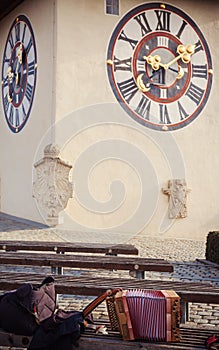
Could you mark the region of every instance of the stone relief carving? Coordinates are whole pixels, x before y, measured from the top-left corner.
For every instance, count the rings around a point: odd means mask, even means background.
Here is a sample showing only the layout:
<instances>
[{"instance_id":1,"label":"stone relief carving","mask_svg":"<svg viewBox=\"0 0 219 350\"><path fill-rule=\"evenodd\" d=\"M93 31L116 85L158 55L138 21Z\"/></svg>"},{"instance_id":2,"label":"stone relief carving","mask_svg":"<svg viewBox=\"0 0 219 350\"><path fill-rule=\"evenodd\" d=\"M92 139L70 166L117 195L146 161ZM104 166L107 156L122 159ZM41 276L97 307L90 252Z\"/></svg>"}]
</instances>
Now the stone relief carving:
<instances>
[{"instance_id":1,"label":"stone relief carving","mask_svg":"<svg viewBox=\"0 0 219 350\"><path fill-rule=\"evenodd\" d=\"M163 193L169 196L169 202L168 215L170 219L183 218L187 217L187 195L190 191L187 187L186 181L183 179L173 179L168 181L168 188L166 189L162 189Z\"/></svg>"},{"instance_id":2,"label":"stone relief carving","mask_svg":"<svg viewBox=\"0 0 219 350\"><path fill-rule=\"evenodd\" d=\"M46 221L49 226L54 226L58 224L58 218L60 211L64 210L67 205L68 201L73 195L73 186L69 179L69 173L72 168L68 163L60 159L59 154L60 154L60 150L58 146L54 144L50 144L45 147L44 152L44 157L40 160L34 164L36 171L36 180L33 184L33 196L37 201L38 204L43 210L46 214Z\"/></svg>"}]
</instances>

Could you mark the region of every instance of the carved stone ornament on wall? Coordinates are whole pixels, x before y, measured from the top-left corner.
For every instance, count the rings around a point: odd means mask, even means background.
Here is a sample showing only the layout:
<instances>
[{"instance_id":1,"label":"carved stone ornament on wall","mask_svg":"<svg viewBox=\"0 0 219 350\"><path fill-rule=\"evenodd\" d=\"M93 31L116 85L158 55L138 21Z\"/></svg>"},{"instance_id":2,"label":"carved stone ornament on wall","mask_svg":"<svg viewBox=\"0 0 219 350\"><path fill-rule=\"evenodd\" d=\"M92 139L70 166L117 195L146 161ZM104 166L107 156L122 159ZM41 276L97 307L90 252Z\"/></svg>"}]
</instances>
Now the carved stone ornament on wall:
<instances>
[{"instance_id":1,"label":"carved stone ornament on wall","mask_svg":"<svg viewBox=\"0 0 219 350\"><path fill-rule=\"evenodd\" d=\"M170 219L183 218L187 217L187 195L189 191L191 190L187 189L186 181L183 179L173 179L168 181L168 188L166 189L162 189L163 193L169 196L169 202L168 215Z\"/></svg>"},{"instance_id":2,"label":"carved stone ornament on wall","mask_svg":"<svg viewBox=\"0 0 219 350\"><path fill-rule=\"evenodd\" d=\"M58 224L59 213L66 208L69 198L72 198L73 194L73 186L69 179L69 173L72 168L68 163L60 159L59 154L60 154L60 150L58 146L54 144L50 144L45 147L44 152L44 157L40 160L34 164L36 171L36 179L33 185L33 196L36 200L40 208L42 208L46 215L46 223L50 226L54 226Z\"/></svg>"}]
</instances>

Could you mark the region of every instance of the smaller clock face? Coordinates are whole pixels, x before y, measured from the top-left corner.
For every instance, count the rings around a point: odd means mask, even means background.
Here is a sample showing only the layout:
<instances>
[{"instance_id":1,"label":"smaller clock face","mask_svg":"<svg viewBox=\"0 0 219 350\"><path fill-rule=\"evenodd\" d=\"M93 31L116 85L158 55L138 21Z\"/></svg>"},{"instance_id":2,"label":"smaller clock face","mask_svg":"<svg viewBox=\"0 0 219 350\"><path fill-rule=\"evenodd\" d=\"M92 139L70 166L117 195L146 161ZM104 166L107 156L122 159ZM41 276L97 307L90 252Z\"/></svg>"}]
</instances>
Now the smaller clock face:
<instances>
[{"instance_id":1,"label":"smaller clock face","mask_svg":"<svg viewBox=\"0 0 219 350\"><path fill-rule=\"evenodd\" d=\"M127 113L135 120L145 126L158 130L176 130L189 124L198 116L203 109L208 99L212 83L212 64L210 52L205 38L201 31L192 19L181 10L173 6L160 3L147 3L133 9L122 18L116 27L110 39L107 56L107 67L109 79L112 89L118 101Z\"/></svg>"},{"instance_id":2,"label":"smaller clock face","mask_svg":"<svg viewBox=\"0 0 219 350\"><path fill-rule=\"evenodd\" d=\"M11 130L16 133L22 129L26 123L30 114L34 96L36 83L37 71L37 57L35 40L33 30L29 20L26 16L21 15L15 19L10 29L7 39L3 56L2 75L2 94L3 108L6 120Z\"/></svg>"}]
</instances>

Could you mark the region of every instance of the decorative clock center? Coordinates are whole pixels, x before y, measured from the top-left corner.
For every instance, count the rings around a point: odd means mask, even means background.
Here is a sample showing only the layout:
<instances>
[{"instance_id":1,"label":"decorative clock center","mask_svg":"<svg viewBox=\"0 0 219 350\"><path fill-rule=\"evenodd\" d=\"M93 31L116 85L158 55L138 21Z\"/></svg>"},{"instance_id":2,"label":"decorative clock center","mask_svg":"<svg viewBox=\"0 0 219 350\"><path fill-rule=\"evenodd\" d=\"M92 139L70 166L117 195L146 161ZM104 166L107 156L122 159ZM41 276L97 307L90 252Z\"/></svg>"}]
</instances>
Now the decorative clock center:
<instances>
[{"instance_id":1,"label":"decorative clock center","mask_svg":"<svg viewBox=\"0 0 219 350\"><path fill-rule=\"evenodd\" d=\"M170 33L158 32L155 40L154 34L149 34L143 37L138 43L135 48L132 61L133 73L138 88L152 100L170 103L179 99L185 91L188 86L191 76L191 68L190 66L191 56L194 52L192 45L184 45Z\"/></svg>"}]
</instances>

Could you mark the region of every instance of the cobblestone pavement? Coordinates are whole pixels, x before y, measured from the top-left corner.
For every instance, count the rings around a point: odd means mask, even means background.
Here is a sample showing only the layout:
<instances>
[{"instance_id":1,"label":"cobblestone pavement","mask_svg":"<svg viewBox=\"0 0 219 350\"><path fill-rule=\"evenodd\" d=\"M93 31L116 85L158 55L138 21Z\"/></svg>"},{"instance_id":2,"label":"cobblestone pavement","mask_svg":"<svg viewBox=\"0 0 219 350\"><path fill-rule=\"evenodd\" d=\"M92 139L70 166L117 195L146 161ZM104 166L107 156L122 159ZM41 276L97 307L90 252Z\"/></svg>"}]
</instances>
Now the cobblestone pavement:
<instances>
[{"instance_id":1,"label":"cobblestone pavement","mask_svg":"<svg viewBox=\"0 0 219 350\"><path fill-rule=\"evenodd\" d=\"M128 242L135 245L139 250L140 256L156 258L163 258L171 261L174 265L174 273L170 274L153 272L147 272L146 278L155 279L193 281L200 281L209 282L218 287L219 287L219 266L212 264L205 264L200 260L205 259L205 251L206 245L205 241L161 238L149 236L141 237L136 236ZM0 213L0 239L25 240L56 241L66 240L67 234L61 230L52 229L36 223L16 218ZM190 315L189 326L204 326L215 329L219 333L219 305L195 304L190 304ZM69 309L73 308L79 310L89 303L92 298L77 296L62 295L58 297L60 306ZM101 317L106 315L106 308L103 304L94 311ZM101 272L102 276L111 274L116 272ZM46 274L49 270L42 267L40 271ZM123 277L128 277L124 271L121 275ZM16 267L18 272L23 267ZM72 242L72 235L70 240Z\"/></svg>"}]
</instances>

